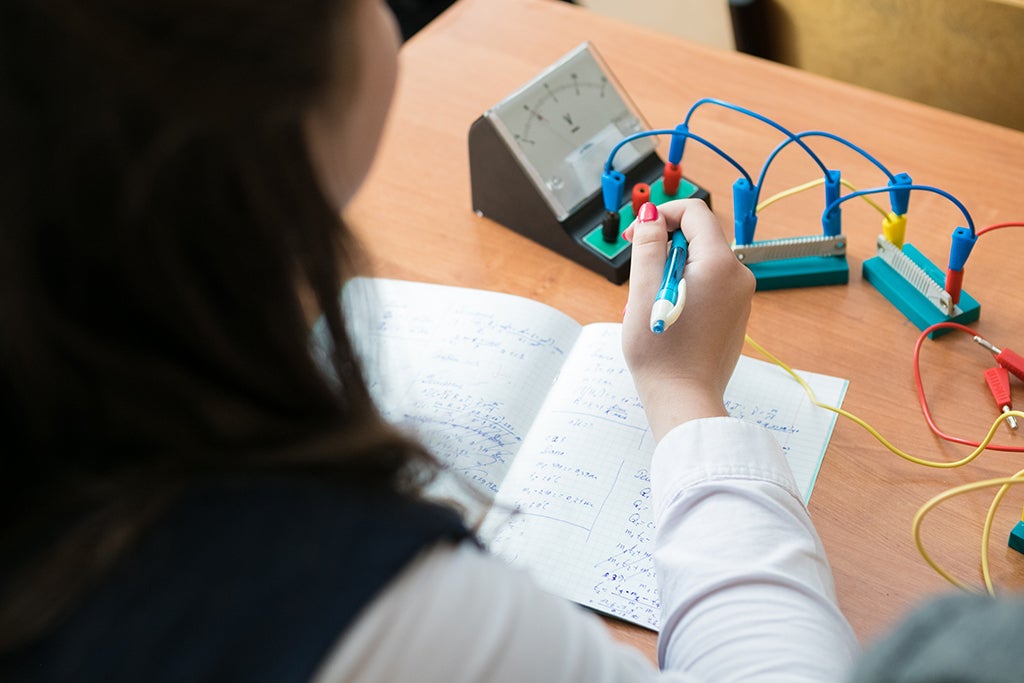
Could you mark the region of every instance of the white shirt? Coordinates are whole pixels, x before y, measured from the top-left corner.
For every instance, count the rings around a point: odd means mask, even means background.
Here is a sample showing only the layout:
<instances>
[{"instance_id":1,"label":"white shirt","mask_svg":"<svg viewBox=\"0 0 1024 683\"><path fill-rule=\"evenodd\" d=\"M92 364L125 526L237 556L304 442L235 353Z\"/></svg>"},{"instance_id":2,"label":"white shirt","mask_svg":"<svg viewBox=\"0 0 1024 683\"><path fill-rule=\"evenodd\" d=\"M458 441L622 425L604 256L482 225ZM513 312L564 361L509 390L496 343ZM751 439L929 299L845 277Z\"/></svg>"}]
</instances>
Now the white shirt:
<instances>
[{"instance_id":1,"label":"white shirt","mask_svg":"<svg viewBox=\"0 0 1024 683\"><path fill-rule=\"evenodd\" d=\"M660 673L636 650L611 638L598 616L538 588L525 573L467 543L458 546L440 545L425 552L383 591L340 639L316 676L317 683L344 681L407 681L452 683L522 681L679 681L709 683L778 681L824 683L844 681L860 646L836 603L830 567L779 445L766 430L731 418L709 418L675 427L656 448L652 464L652 491L656 526L655 563L662 608L658 653Z\"/></svg>"}]
</instances>

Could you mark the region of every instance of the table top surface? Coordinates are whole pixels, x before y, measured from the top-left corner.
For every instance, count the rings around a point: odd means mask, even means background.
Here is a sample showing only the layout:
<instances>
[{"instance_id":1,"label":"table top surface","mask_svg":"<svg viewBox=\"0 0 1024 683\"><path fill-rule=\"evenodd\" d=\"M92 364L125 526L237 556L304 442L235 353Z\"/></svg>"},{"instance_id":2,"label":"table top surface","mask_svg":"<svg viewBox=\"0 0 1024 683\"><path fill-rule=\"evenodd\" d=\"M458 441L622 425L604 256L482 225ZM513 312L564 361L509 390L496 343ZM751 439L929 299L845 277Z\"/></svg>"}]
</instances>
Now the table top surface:
<instances>
[{"instance_id":1,"label":"table top surface","mask_svg":"<svg viewBox=\"0 0 1024 683\"><path fill-rule=\"evenodd\" d=\"M582 323L620 319L628 290L471 211L467 138L470 123L584 40L593 43L652 128L674 127L697 99L714 96L752 109L793 130L821 129L844 137L879 157L890 169L952 193L968 207L977 226L1024 219L1023 133L811 75L741 54L707 48L606 18L554 0L461 0L402 47L398 90L377 163L345 216L368 248L373 275L503 291L550 303ZM833 566L840 605L865 644L882 634L921 599L953 588L922 560L911 537L912 518L923 503L952 486L1013 474L1024 467L1021 454L989 451L963 468L931 469L898 458L852 421L839 418L808 507ZM971 450L936 439L928 429L917 402L910 359L920 331L861 276L861 264L874 255L881 216L862 201L843 204L843 230L848 239L849 284L756 293L748 333L796 368L840 376L851 380L843 407L868 422L902 450L931 460L956 461ZM936 422L948 432L977 440L984 435L997 413L982 376L993 357L958 332L925 344L921 358L924 383ZM972 326L997 346L1017 347L1024 324L1024 305L1015 293L1021 279L1017 257L1023 234L1010 228L980 237L967 267L963 288L981 303L981 319ZM928 516L923 528L926 548L947 570L971 586L980 587L981 531L994 488L946 503ZM691 130L727 150L749 169L757 170L781 138L776 130L732 111L708 107L694 115ZM951 204L935 194L913 194L906 239L945 271L951 231L964 220ZM1024 557L1006 547L1007 534L1020 516L1024 489L1009 492L995 519L989 557L996 586L1004 593L1024 586ZM760 216L757 239L820 233L821 189L775 203ZM724 230L732 231L731 187L737 171L698 146L689 145L683 173L710 191ZM815 142L815 151L859 188L886 184L877 167L839 143ZM821 176L806 156L787 149L771 167L762 198ZM637 645L653 658L655 633L609 619L614 635ZM1001 425L995 441L1024 446L1024 439Z\"/></svg>"}]
</instances>

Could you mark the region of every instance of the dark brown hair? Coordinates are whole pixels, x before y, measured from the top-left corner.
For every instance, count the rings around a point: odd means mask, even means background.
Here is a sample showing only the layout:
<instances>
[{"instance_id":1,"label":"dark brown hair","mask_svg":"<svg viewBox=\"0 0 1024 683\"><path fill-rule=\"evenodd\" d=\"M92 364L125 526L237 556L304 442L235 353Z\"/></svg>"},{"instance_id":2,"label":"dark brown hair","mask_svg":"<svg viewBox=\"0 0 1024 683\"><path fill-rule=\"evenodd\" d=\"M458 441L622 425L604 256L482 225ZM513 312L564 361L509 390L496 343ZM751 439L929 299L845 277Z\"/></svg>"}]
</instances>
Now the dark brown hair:
<instances>
[{"instance_id":1,"label":"dark brown hair","mask_svg":"<svg viewBox=\"0 0 1024 683\"><path fill-rule=\"evenodd\" d=\"M332 77L332 41L357 0L146 0L3 0L0 11L0 319L0 652L8 651L42 632L104 572L162 505L197 478L234 472L277 470L345 478L402 491L416 490L430 470L429 456L383 424L371 401L337 304L339 285L360 264L357 246L318 188L304 142L301 119ZM313 361L300 291L309 291L327 320L330 371Z\"/></svg>"}]
</instances>

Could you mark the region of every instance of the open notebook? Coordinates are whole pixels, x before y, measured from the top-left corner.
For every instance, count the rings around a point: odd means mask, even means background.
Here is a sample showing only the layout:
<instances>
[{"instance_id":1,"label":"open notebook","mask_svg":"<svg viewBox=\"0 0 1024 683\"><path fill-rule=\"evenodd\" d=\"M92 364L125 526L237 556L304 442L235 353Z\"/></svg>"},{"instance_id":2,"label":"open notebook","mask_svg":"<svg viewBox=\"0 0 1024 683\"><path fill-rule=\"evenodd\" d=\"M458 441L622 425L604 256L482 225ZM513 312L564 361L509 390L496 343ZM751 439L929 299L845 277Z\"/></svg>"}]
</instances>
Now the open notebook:
<instances>
[{"instance_id":1,"label":"open notebook","mask_svg":"<svg viewBox=\"0 0 1024 683\"><path fill-rule=\"evenodd\" d=\"M484 492L488 502L481 535L495 553L530 570L540 585L575 602L656 630L659 606L651 553L653 526L648 465L655 445L621 352L619 323L579 324L553 308L528 299L486 291L382 279L356 279L345 288L343 300L350 329L366 365L372 389L386 418L411 430L446 464L449 471ZM800 386L780 369L763 361L742 357L726 391L726 405L732 415L767 427L783 446L806 501L809 497L835 422L835 414L813 407ZM839 406L846 390L846 380L802 372L821 400ZM481 503L453 481L441 479L433 495L454 497L472 510Z\"/></svg>"}]
</instances>

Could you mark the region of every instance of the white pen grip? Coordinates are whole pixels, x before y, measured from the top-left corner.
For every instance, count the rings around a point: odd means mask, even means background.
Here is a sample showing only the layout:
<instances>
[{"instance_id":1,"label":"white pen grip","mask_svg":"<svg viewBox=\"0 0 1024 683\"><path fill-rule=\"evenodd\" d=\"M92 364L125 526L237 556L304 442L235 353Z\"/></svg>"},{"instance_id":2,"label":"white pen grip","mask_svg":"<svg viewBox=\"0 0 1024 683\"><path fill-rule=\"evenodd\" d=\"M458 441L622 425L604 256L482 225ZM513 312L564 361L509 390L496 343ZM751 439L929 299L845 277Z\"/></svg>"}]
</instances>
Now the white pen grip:
<instances>
[{"instance_id":1,"label":"white pen grip","mask_svg":"<svg viewBox=\"0 0 1024 683\"><path fill-rule=\"evenodd\" d=\"M669 301L665 299L660 299L656 300L653 306L650 321L651 330L656 330L656 322L663 322L663 330L675 323L682 311L685 304L686 296L686 284L685 280L681 280L679 284L676 303L674 305Z\"/></svg>"}]
</instances>

